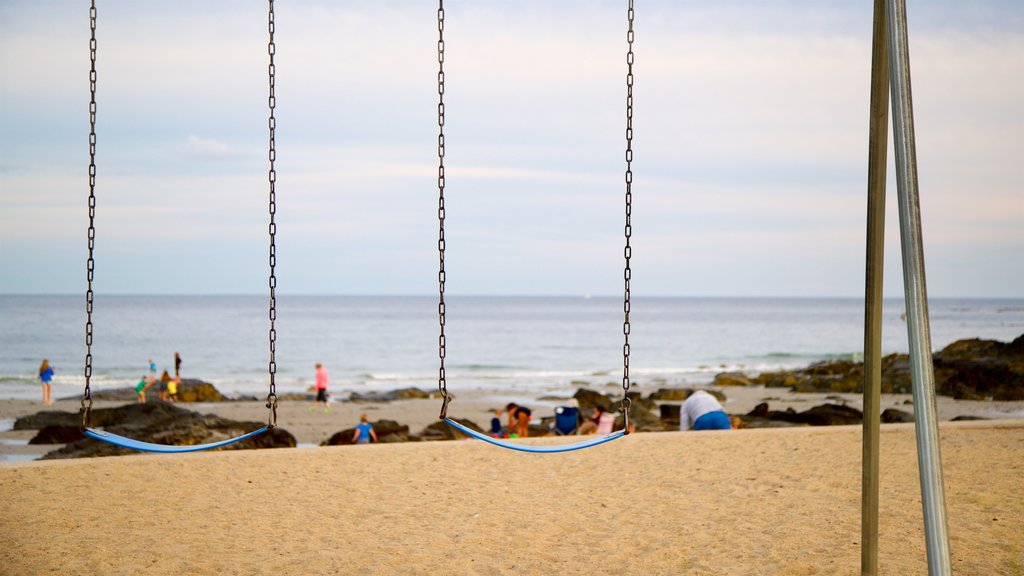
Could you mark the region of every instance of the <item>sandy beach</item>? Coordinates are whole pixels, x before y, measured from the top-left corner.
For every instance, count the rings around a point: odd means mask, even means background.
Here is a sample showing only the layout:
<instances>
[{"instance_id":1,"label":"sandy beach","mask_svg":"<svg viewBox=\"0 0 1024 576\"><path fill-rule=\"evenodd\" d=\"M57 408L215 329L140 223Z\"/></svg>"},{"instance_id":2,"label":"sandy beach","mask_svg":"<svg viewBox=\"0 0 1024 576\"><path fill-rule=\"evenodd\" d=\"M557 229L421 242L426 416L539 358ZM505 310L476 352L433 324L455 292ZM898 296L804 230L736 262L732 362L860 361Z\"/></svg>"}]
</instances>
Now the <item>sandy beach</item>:
<instances>
[{"instance_id":1,"label":"sandy beach","mask_svg":"<svg viewBox=\"0 0 1024 576\"><path fill-rule=\"evenodd\" d=\"M0 470L0 574L480 574L858 574L860 547L860 427L844 427L638 434L589 450L548 457L499 450L474 441L141 456L6 464ZM959 574L1020 574L1024 558L1024 421L943 423L941 432L953 565ZM886 574L925 574L926 570L913 426L889 424L882 430L880 567Z\"/></svg>"}]
</instances>

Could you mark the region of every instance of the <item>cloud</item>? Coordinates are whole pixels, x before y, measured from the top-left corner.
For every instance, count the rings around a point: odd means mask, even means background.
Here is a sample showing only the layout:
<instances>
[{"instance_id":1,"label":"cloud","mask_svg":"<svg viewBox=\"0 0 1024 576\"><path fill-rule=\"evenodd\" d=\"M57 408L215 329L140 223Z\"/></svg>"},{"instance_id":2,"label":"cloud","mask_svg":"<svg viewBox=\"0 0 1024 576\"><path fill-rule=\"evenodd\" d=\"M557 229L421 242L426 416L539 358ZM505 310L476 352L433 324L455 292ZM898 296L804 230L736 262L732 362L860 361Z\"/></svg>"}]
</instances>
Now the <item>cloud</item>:
<instances>
[{"instance_id":1,"label":"cloud","mask_svg":"<svg viewBox=\"0 0 1024 576\"><path fill-rule=\"evenodd\" d=\"M206 139L193 135L189 135L184 145L184 151L186 155L197 158L214 159L229 158L237 153L225 142L213 139Z\"/></svg>"},{"instance_id":2,"label":"cloud","mask_svg":"<svg viewBox=\"0 0 1024 576\"><path fill-rule=\"evenodd\" d=\"M635 287L645 294L858 294L862 288L871 10L870 3L766 1L652 2L637 6L634 191ZM620 3L527 1L513 4L491 1L453 3L446 7L446 165L452 290L473 293L614 293L620 290L625 103L625 14ZM313 2L277 5L277 160L281 271L294 274L289 290L313 292L430 292L436 273L436 11L429 3L396 0L364 4ZM105 269L125 270L119 291L146 290L128 271L138 258L115 245L204 274L197 261L213 259L224 286L260 267L266 233L267 45L264 6L245 2L154 4L111 0L100 10L98 192ZM952 1L910 2L910 35L924 234L933 294L1020 295L1019 273L1007 270L1005 255L1024 250L1024 164L1018 161L1024 146L1024 10L1017 2L990 0L965 5ZM88 30L81 5L13 2L0 4L0 53L20 55L6 62L0 117L9 137L0 143L0 239L7 254L80 253L87 179ZM0 279L0 291L64 290L31 271ZM889 169L888 257L891 266L898 264L895 178ZM193 291L185 273L161 284L162 291ZM899 273L888 273L887 290L899 290Z\"/></svg>"}]
</instances>

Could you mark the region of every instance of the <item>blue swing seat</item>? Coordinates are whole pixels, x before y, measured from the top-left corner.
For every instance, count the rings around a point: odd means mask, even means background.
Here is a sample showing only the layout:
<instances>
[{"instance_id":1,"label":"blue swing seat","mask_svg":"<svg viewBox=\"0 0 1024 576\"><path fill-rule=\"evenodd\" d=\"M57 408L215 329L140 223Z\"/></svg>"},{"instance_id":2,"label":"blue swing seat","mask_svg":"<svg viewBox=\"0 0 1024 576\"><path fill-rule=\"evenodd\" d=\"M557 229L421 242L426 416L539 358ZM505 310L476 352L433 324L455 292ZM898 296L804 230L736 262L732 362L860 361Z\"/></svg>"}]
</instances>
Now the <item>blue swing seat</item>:
<instances>
[{"instance_id":1,"label":"blue swing seat","mask_svg":"<svg viewBox=\"0 0 1024 576\"><path fill-rule=\"evenodd\" d=\"M449 418L444 418L446 423L469 436L503 448L530 453L558 453L584 449L617 439L625 435L625 430L619 430L603 436L597 437L574 443L561 445L541 446L529 445L514 443L495 438L467 427Z\"/></svg>"},{"instance_id":2,"label":"blue swing seat","mask_svg":"<svg viewBox=\"0 0 1024 576\"><path fill-rule=\"evenodd\" d=\"M89 437L114 445L133 450L160 453L181 453L207 450L217 448L247 439L267 431L270 427L266 426L241 436L212 443L196 445L177 446L149 443L129 438L98 429L86 428L83 433Z\"/></svg>"}]
</instances>

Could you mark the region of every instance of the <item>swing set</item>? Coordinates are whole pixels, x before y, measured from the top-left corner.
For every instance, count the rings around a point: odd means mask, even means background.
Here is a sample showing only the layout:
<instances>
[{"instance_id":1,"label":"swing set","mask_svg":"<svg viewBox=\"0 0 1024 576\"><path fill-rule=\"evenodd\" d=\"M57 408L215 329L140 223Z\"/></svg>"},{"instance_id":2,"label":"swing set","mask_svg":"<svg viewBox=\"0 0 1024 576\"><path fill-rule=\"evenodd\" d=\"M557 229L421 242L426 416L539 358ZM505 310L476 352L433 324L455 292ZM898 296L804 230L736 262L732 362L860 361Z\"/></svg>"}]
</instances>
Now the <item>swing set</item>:
<instances>
[{"instance_id":1,"label":"swing set","mask_svg":"<svg viewBox=\"0 0 1024 576\"><path fill-rule=\"evenodd\" d=\"M951 568L938 433L923 256L910 80L906 0L874 0L870 105L864 352L865 365L863 462L862 467L862 574L877 574L878 504L879 400L881 377L881 320L885 187L887 156L887 124L890 100L894 108L892 113L910 359L927 557L930 574L949 575ZM133 450L169 453L191 452L222 447L266 432L277 425L276 363L275 188L275 83L274 0L268 0L269 216L269 351L267 408L269 412L267 425L241 436L209 444L186 446L152 444L91 427L92 399L90 385L92 366L96 156L96 1L92 0L90 10L90 58L88 242L87 268L85 385L81 405L83 432L91 438ZM628 0L626 131L623 362L621 411L624 417L624 428L607 435L570 444L539 446L497 440L470 428L447 416L449 405L455 397L448 391L445 370L445 202L444 1L439 0L437 15L438 37L437 114L438 130L438 278L439 356L438 387L442 400L440 419L464 434L506 449L535 453L567 452L599 445L628 435L630 400L629 396L632 173L632 151L634 4Z\"/></svg>"}]
</instances>

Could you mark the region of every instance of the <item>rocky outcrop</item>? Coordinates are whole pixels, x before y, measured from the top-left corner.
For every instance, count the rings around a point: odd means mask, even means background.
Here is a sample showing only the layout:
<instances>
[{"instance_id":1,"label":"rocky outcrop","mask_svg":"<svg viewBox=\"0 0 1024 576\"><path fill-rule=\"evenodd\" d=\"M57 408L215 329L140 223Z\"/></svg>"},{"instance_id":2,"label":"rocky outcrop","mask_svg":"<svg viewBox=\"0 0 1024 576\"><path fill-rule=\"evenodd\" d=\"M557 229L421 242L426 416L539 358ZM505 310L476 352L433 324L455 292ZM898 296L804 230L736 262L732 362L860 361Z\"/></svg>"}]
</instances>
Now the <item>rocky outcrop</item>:
<instances>
[{"instance_id":1,"label":"rocky outcrop","mask_svg":"<svg viewBox=\"0 0 1024 576\"><path fill-rule=\"evenodd\" d=\"M746 375L741 372L727 372L723 373L720 373L715 376L713 383L714 386L747 386L753 383L751 381Z\"/></svg>"},{"instance_id":2,"label":"rocky outcrop","mask_svg":"<svg viewBox=\"0 0 1024 576\"><path fill-rule=\"evenodd\" d=\"M186 403L207 402L221 402L230 400L215 388L213 384L197 379L182 379L178 389L177 401ZM134 387L92 391L91 395L94 400L99 401L130 402L137 400L137 394ZM158 381L147 390L147 398L156 398L159 394L159 389L161 385Z\"/></svg>"},{"instance_id":3,"label":"rocky outcrop","mask_svg":"<svg viewBox=\"0 0 1024 576\"><path fill-rule=\"evenodd\" d=\"M937 393L959 399L1007 401L1024 400L1024 334L1008 343L991 340L974 339L960 340L933 354L933 366ZM752 384L770 387L785 387L797 392L823 392L862 393L864 374L864 363L850 360L830 360L812 364L806 368L762 373L748 379ZM892 354L881 358L881 392L906 394L911 392L911 375L909 357L904 354ZM735 373L724 373L716 377L716 382L743 382Z\"/></svg>"},{"instance_id":4,"label":"rocky outcrop","mask_svg":"<svg viewBox=\"0 0 1024 576\"><path fill-rule=\"evenodd\" d=\"M883 423L903 423L914 422L914 417L913 413L908 412L892 408L887 408L880 414L880 421Z\"/></svg>"},{"instance_id":5,"label":"rocky outcrop","mask_svg":"<svg viewBox=\"0 0 1024 576\"><path fill-rule=\"evenodd\" d=\"M156 402L144 404L131 404L115 408L93 410L93 426L102 427L110 432L146 442L171 445L194 445L214 442L245 434L264 425L260 422L244 422L232 420L213 415L202 415L168 403ZM84 437L45 455L43 459L73 458L132 454L136 452ZM292 447L296 446L295 437L283 429L277 428L220 449L238 449ZM77 413L63 413L59 416L50 412L42 414L46 417L21 422L23 427L46 420L51 422L46 435L58 433L57 427L79 427L81 420ZM45 436L40 440L45 440L54 436Z\"/></svg>"},{"instance_id":6,"label":"rocky outcrop","mask_svg":"<svg viewBox=\"0 0 1024 576\"><path fill-rule=\"evenodd\" d=\"M750 413L739 417L747 428L756 428L777 426L779 422L791 425L803 425L820 426L858 424L862 422L864 416L859 410L840 404L826 404L813 407L803 412L797 412L791 408L784 411L774 411L770 409L767 403L760 403Z\"/></svg>"},{"instance_id":7,"label":"rocky outcrop","mask_svg":"<svg viewBox=\"0 0 1024 576\"><path fill-rule=\"evenodd\" d=\"M934 355L934 361L937 392L959 399L983 400L987 399L1003 401L1024 400L1024 334L1010 343L977 339L961 340L953 343Z\"/></svg>"},{"instance_id":8,"label":"rocky outcrop","mask_svg":"<svg viewBox=\"0 0 1024 576\"><path fill-rule=\"evenodd\" d=\"M49 425L43 428L32 438L27 442L31 445L38 445L67 444L83 439L83 434L80 426Z\"/></svg>"},{"instance_id":9,"label":"rocky outcrop","mask_svg":"<svg viewBox=\"0 0 1024 576\"><path fill-rule=\"evenodd\" d=\"M581 412L587 417L597 405L607 409L611 408L619 401L608 396L595 391L584 388L579 388L572 397L578 401Z\"/></svg>"},{"instance_id":10,"label":"rocky outcrop","mask_svg":"<svg viewBox=\"0 0 1024 576\"><path fill-rule=\"evenodd\" d=\"M420 439L424 441L433 441L460 440L469 437L443 421L437 421L426 427L420 434ZM472 421L467 419L453 418L457 422L471 429L480 432L484 430Z\"/></svg>"}]
</instances>

